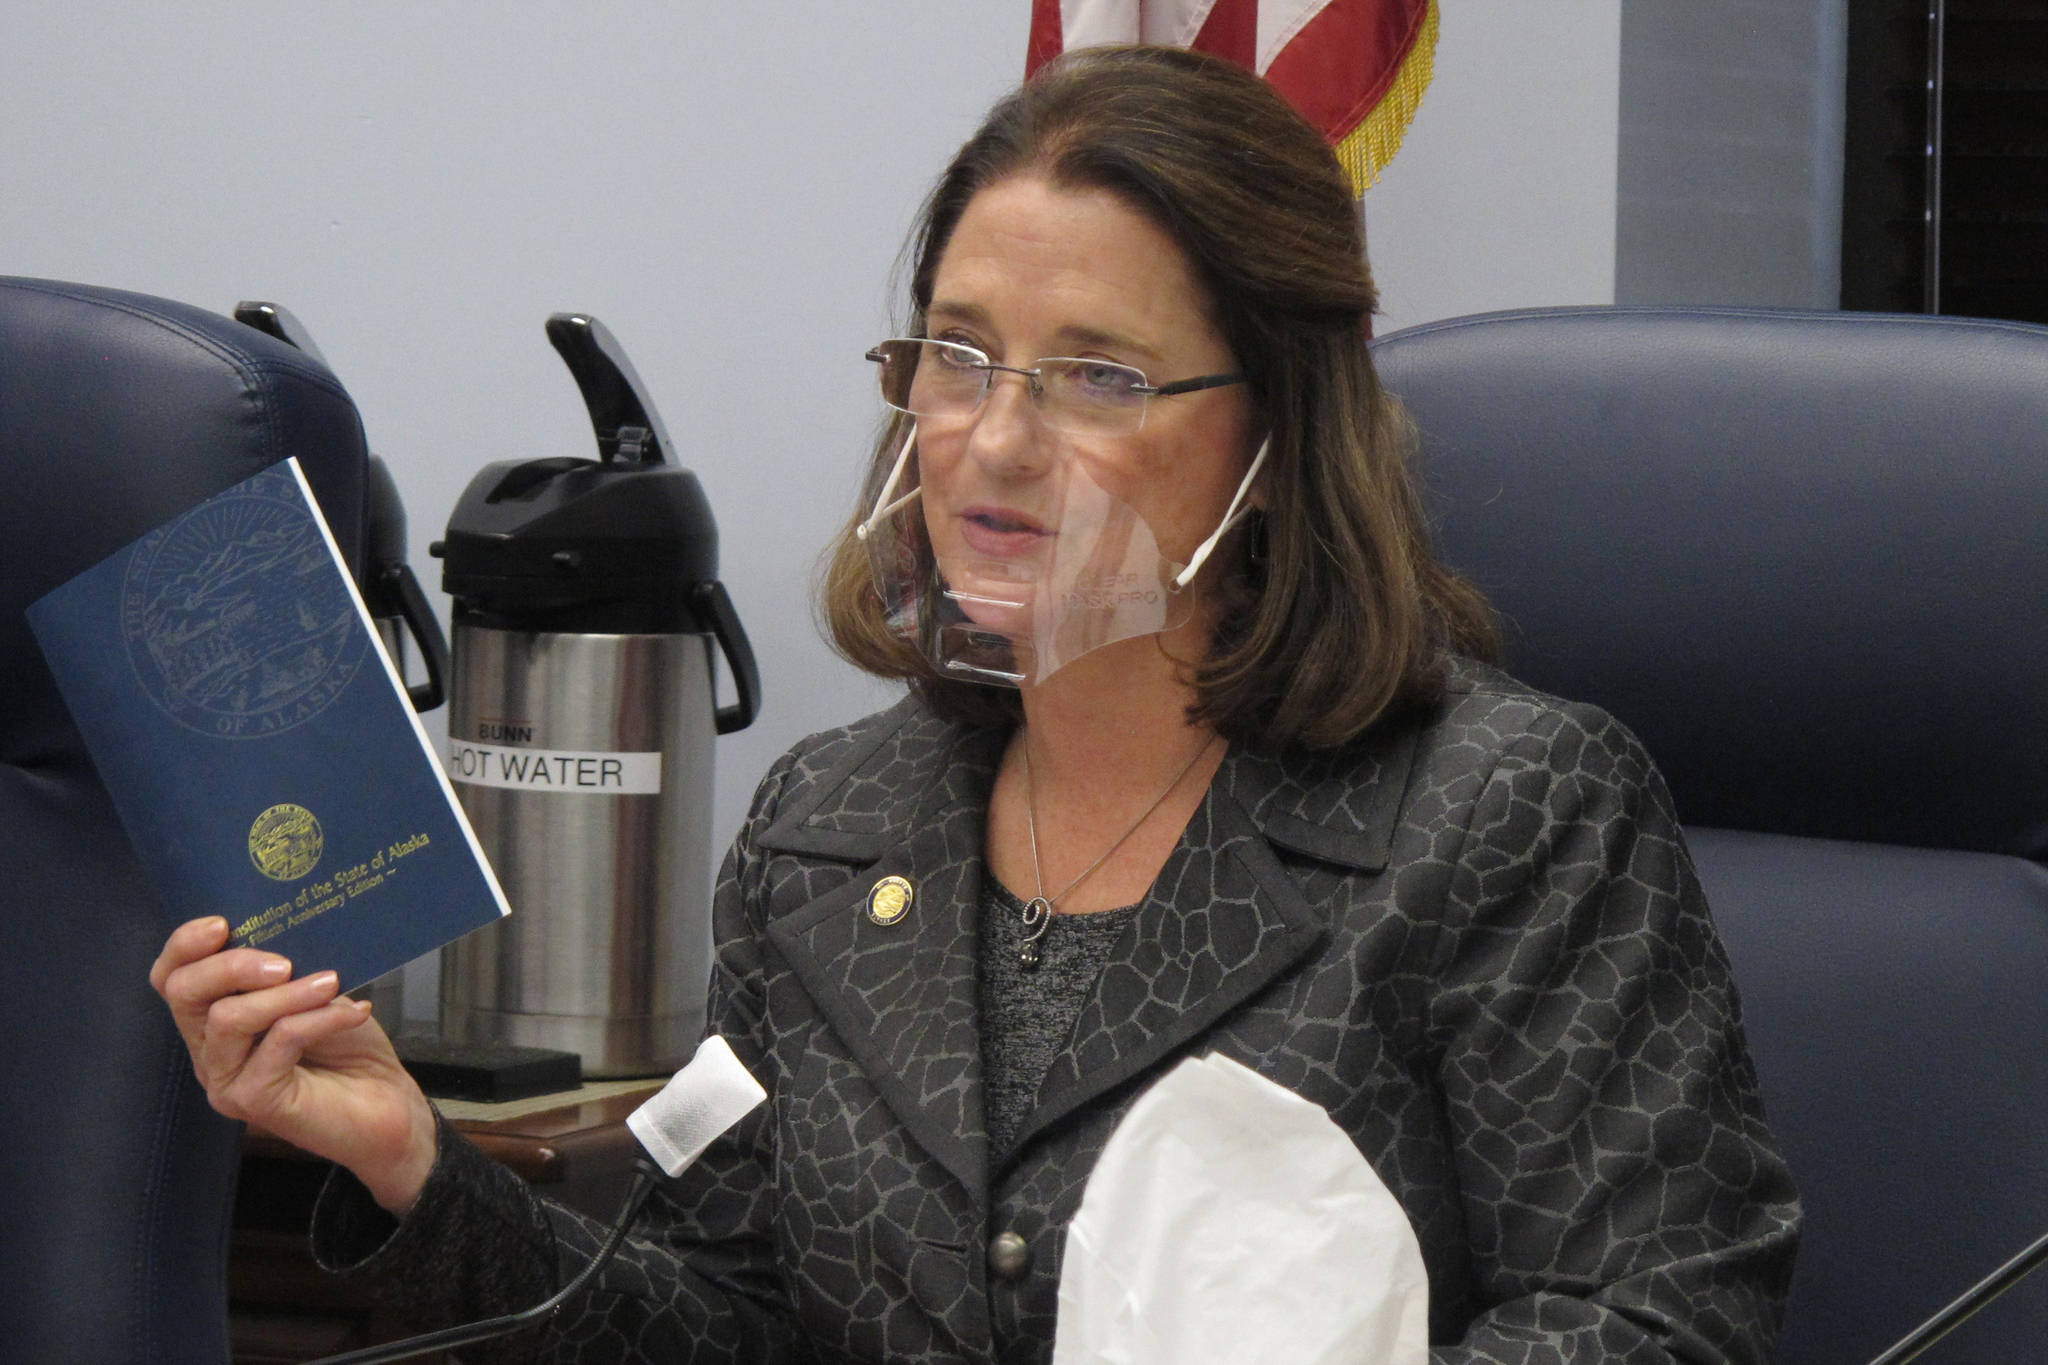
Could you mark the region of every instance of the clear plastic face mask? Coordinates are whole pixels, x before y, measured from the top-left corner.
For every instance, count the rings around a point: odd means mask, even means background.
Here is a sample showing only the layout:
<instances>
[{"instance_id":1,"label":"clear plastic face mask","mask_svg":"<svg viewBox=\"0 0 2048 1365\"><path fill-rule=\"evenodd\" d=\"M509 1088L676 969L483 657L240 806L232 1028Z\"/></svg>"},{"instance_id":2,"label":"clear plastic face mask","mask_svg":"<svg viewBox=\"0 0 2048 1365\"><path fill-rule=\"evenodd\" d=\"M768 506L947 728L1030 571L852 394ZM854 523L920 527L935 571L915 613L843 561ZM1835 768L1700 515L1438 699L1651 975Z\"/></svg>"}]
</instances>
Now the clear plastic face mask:
<instances>
[{"instance_id":1,"label":"clear plastic face mask","mask_svg":"<svg viewBox=\"0 0 2048 1365\"><path fill-rule=\"evenodd\" d=\"M915 641L945 676L998 685L1038 684L1069 663L1109 644L1175 629L1190 619L1197 596L1187 585L1230 525L1265 457L1262 446L1218 529L1183 563L1167 557L1141 515L1090 478L1084 460L1069 459L1035 486L1011 517L985 517L976 528L944 527L933 537L916 491L903 492L915 432L911 429L861 531L892 630Z\"/></svg>"}]
</instances>

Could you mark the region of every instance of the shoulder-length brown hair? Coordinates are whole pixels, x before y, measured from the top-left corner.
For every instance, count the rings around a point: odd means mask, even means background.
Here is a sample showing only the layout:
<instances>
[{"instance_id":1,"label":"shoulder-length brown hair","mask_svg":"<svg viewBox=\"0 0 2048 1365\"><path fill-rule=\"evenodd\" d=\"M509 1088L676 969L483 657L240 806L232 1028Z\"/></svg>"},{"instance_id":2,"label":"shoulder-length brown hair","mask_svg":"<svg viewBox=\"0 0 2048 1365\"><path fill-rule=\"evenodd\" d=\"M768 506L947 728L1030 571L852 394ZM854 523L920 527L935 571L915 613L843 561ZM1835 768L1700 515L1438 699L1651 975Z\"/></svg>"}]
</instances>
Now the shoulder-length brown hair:
<instances>
[{"instance_id":1,"label":"shoulder-length brown hair","mask_svg":"<svg viewBox=\"0 0 2048 1365\"><path fill-rule=\"evenodd\" d=\"M1436 697L1450 651L1492 658L1497 647L1492 615L1480 593L1434 560L1405 456L1414 443L1397 407L1378 385L1367 347L1375 294L1364 256L1362 222L1340 166L1322 138L1261 79L1225 61L1174 48L1087 48L1054 62L997 106L944 172L926 203L912 246L912 326L920 336L940 259L970 199L989 184L1030 172L1066 188L1108 190L1151 218L1178 243L1207 289L1220 330L1248 378L1255 408L1270 434L1262 525L1236 537L1235 560L1220 577L1221 608L1208 656L1189 665L1195 696L1189 715L1234 738L1322 749L1354 740L1391 708ZM907 679L937 712L977 721L1016 715L1016 694L942 677L916 646L887 629L864 548L854 535L865 501L829 550L821 590L823 619L835 647L854 664L881 676ZM871 500L902 434L899 420L878 441L865 482Z\"/></svg>"}]
</instances>

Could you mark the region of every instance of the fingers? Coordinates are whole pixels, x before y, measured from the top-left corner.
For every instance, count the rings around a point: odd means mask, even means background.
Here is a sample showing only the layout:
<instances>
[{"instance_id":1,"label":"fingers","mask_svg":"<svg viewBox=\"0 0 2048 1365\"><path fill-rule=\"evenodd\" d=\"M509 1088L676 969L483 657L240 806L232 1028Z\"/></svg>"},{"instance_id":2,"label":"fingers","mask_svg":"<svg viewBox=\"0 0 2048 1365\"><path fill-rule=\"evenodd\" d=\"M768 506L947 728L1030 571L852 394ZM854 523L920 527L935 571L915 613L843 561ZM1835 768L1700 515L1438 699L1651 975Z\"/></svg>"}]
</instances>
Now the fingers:
<instances>
[{"instance_id":1,"label":"fingers","mask_svg":"<svg viewBox=\"0 0 2048 1365\"><path fill-rule=\"evenodd\" d=\"M213 916L190 921L179 926L172 934L152 966L149 975L151 985L160 995L164 993L167 978L178 968L218 950L228 939L228 924L223 917Z\"/></svg>"},{"instance_id":2,"label":"fingers","mask_svg":"<svg viewBox=\"0 0 2048 1365\"><path fill-rule=\"evenodd\" d=\"M290 1106L294 1087L300 1079L296 1070L307 1051L323 1040L362 1026L370 1017L369 1002L336 997L317 1007L286 1013L264 1031L215 1099L216 1107L237 1117L277 1115Z\"/></svg>"},{"instance_id":3,"label":"fingers","mask_svg":"<svg viewBox=\"0 0 2048 1365\"><path fill-rule=\"evenodd\" d=\"M201 1012L196 1043L188 1037L198 1077L218 1109L222 1107L222 1099L234 1089L254 1049L264 1036L296 1015L319 1010L334 1000L338 989L337 975L331 971L265 988L218 996ZM183 971L195 971L209 964L201 963ZM246 1118L246 1112L229 1115Z\"/></svg>"},{"instance_id":4,"label":"fingers","mask_svg":"<svg viewBox=\"0 0 2048 1365\"><path fill-rule=\"evenodd\" d=\"M301 988L301 995L314 976L293 983L290 961L248 948L236 948L177 969L164 984L164 998L186 1046L198 1063L210 1035L222 1022L231 1027L267 1009L271 996L250 1006L250 998L287 983ZM244 1001L244 1005L237 1005L215 1020L215 1009L233 1001ZM308 1002L318 1005L335 992L330 979L324 998ZM253 1025L257 1034L267 1025Z\"/></svg>"},{"instance_id":5,"label":"fingers","mask_svg":"<svg viewBox=\"0 0 2048 1365\"><path fill-rule=\"evenodd\" d=\"M289 980L292 968L288 958L252 948L228 948L228 921L218 916L190 921L174 930L149 972L152 986L165 1000L185 1040L196 1056L205 1038L207 1016L214 1004L225 997L275 986Z\"/></svg>"}]
</instances>

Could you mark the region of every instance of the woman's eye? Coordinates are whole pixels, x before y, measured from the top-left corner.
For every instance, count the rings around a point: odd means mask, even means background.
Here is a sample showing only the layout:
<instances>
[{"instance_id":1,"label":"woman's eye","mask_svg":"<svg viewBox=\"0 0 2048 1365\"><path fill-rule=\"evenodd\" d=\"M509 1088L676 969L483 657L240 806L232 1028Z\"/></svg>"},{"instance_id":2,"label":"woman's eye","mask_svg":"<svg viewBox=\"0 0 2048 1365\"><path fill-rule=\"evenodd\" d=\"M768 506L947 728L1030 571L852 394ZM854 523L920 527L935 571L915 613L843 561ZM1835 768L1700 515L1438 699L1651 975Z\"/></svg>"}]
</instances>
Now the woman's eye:
<instances>
[{"instance_id":1,"label":"woman's eye","mask_svg":"<svg viewBox=\"0 0 2048 1365\"><path fill-rule=\"evenodd\" d=\"M977 349L970 348L966 342L947 337L932 338L933 343L925 348L930 354L930 358L937 366L956 369L976 369L985 362Z\"/></svg>"},{"instance_id":2,"label":"woman's eye","mask_svg":"<svg viewBox=\"0 0 2048 1365\"><path fill-rule=\"evenodd\" d=\"M1071 367L1070 375L1079 388L1093 397L1113 398L1127 395L1140 380L1135 372L1123 366L1104 362L1080 362Z\"/></svg>"}]
</instances>

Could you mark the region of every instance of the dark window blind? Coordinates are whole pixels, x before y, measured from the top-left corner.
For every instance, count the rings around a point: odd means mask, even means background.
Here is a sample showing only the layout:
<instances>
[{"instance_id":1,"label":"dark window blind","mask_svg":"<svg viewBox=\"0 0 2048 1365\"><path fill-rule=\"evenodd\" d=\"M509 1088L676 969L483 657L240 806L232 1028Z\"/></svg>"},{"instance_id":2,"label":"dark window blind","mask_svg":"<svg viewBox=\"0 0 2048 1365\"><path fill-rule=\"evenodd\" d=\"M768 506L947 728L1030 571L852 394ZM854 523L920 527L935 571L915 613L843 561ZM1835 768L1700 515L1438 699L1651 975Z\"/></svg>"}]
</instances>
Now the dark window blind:
<instances>
[{"instance_id":1,"label":"dark window blind","mask_svg":"<svg viewBox=\"0 0 2048 1365\"><path fill-rule=\"evenodd\" d=\"M2048 0L1853 0L1850 8L1844 168L1842 307L1850 309L1930 312L2048 322Z\"/></svg>"}]
</instances>

